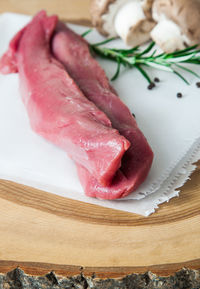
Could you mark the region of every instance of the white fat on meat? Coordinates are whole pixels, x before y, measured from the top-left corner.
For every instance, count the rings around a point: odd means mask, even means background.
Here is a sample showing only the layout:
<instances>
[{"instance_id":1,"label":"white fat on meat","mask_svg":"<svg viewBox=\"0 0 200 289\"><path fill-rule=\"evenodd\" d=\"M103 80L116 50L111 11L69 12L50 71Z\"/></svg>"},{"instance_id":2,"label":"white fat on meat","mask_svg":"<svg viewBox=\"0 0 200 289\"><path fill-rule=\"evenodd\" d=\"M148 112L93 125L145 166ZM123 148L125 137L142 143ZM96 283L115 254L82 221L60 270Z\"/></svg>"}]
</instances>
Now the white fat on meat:
<instances>
[{"instance_id":1,"label":"white fat on meat","mask_svg":"<svg viewBox=\"0 0 200 289\"><path fill-rule=\"evenodd\" d=\"M174 22L172 20L164 19L164 16L161 21L155 26L151 32L151 36L158 46L160 46L163 51L168 53L175 52L173 51L184 49L186 45L184 44L189 44L189 40L186 35L182 34L180 27Z\"/></svg>"}]
</instances>

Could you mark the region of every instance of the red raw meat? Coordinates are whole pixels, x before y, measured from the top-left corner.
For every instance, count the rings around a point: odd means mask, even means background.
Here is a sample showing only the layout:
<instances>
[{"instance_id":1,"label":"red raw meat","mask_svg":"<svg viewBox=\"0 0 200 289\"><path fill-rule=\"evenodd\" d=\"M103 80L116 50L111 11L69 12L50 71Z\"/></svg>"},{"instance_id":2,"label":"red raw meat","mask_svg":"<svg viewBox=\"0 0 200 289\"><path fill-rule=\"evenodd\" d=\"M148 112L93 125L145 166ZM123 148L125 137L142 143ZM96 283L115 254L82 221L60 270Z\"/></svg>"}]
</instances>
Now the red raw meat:
<instances>
[{"instance_id":1,"label":"red raw meat","mask_svg":"<svg viewBox=\"0 0 200 289\"><path fill-rule=\"evenodd\" d=\"M23 28L16 34L10 42L9 47L9 48L5 54L4 54L0 60L0 72L3 74L15 73L18 72L18 68L17 66L16 59L15 55L18 48L19 42L25 30L25 28Z\"/></svg>"},{"instance_id":2,"label":"red raw meat","mask_svg":"<svg viewBox=\"0 0 200 289\"><path fill-rule=\"evenodd\" d=\"M45 12L41 10L26 27L17 34L11 42L8 50L2 58L0 68L2 73L19 72L20 85L23 101L27 109L32 129L43 137L57 145L66 151L75 162L82 167L87 169L97 182L103 186L109 184L117 170L121 165L121 160L126 150L129 148L130 144L128 140L112 127L109 118L92 102L87 99L61 64L51 55L49 43L58 21L56 16L47 17Z\"/></svg>"},{"instance_id":3,"label":"red raw meat","mask_svg":"<svg viewBox=\"0 0 200 289\"><path fill-rule=\"evenodd\" d=\"M122 161L122 165L114 177L111 185L107 186L101 186L91 173L82 166L78 166L79 177L87 195L103 199L114 199L124 197L137 188L145 179L150 169L153 158L153 153L146 139L138 127L134 118L129 110L124 103L120 100L115 91L110 85L104 71L97 62L91 55L87 42L81 37L72 31L62 23L60 21L57 26L56 32L52 40L52 50L58 61L62 63L88 99L94 103L101 111L105 112L111 121L113 127L115 128L130 141L131 146L124 156Z\"/></svg>"}]
</instances>

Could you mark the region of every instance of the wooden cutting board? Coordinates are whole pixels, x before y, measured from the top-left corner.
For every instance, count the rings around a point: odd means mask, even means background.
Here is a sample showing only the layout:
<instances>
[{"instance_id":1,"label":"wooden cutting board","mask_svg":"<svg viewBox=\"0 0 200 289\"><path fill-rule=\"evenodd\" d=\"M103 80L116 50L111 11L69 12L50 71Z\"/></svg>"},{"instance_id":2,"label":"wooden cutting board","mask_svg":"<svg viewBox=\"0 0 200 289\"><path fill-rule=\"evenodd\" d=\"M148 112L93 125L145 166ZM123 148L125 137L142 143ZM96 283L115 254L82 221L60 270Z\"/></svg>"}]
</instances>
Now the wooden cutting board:
<instances>
[{"instance_id":1,"label":"wooden cutting board","mask_svg":"<svg viewBox=\"0 0 200 289\"><path fill-rule=\"evenodd\" d=\"M196 170L189 181L181 188L180 197L172 199L169 203L162 204L156 213L147 218L136 215L91 205L61 197L7 181L0 180L0 272L6 272L19 265L25 272L33 274L43 274L53 270L59 274L68 275L74 275L81 271L89 275L96 271L98 277L117 277L134 272L143 272L150 270L161 275L168 275L183 267L200 269L200 161ZM89 0L78 0L74 1L66 0L49 1L45 0L1 0L0 13L7 11L28 14L33 14L44 7L49 13L59 14L62 19L83 24L89 24Z\"/></svg>"}]
</instances>

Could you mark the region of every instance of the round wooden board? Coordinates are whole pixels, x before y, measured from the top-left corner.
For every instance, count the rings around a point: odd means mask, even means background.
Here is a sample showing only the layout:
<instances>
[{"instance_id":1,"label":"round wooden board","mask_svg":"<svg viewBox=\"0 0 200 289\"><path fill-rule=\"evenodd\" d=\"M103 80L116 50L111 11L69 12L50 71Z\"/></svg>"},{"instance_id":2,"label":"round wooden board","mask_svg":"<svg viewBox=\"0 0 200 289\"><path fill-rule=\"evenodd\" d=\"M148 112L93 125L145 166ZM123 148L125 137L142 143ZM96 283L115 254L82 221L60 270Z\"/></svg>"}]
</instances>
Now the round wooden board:
<instances>
[{"instance_id":1,"label":"round wooden board","mask_svg":"<svg viewBox=\"0 0 200 289\"><path fill-rule=\"evenodd\" d=\"M161 275L168 275L183 267L187 267L200 270L200 163L190 179L181 190L180 197L172 199L169 203L162 204L155 214L148 217L142 217L137 215L109 209L64 198L7 181L0 181L0 236L0 271L5 272L19 265L28 273L35 274L42 274L52 270L63 275L69 275L78 274L82 269L85 274L97 273L98 277L117 277L134 272L143 272L150 270Z\"/></svg>"}]
</instances>

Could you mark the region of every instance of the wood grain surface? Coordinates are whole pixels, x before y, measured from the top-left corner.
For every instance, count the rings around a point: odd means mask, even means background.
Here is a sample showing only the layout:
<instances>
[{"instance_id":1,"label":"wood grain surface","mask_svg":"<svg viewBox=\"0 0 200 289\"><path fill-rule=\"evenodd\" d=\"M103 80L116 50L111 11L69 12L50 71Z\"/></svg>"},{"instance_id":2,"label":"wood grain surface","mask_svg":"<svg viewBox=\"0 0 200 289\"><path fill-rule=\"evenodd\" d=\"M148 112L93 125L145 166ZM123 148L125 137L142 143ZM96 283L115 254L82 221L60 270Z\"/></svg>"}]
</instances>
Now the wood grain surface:
<instances>
[{"instance_id":1,"label":"wood grain surface","mask_svg":"<svg viewBox=\"0 0 200 289\"><path fill-rule=\"evenodd\" d=\"M0 13L7 12L11 12L24 14L33 15L39 11L39 10L44 9L50 14L57 14L63 20L75 23L79 23L89 25L90 21L89 6L90 0L0 0Z\"/></svg>"},{"instance_id":2,"label":"wood grain surface","mask_svg":"<svg viewBox=\"0 0 200 289\"><path fill-rule=\"evenodd\" d=\"M43 274L54 269L58 274L69 275L77 274L82 270L86 275L95 272L101 277L117 277L134 272L143 272L150 270L158 274L165 275L170 274L185 266L196 269L200 269L200 161L197 169L193 174L191 178L181 189L180 197L172 199L169 203L162 204L156 213L147 218L132 214L75 201L4 180L0 181L0 272L5 272L19 265L28 273L35 274ZM57 13L63 19L72 22L89 24L89 0L59 0L55 1L47 0L0 0L0 12L8 11L29 14L33 14L44 7L49 13Z\"/></svg>"}]
</instances>

